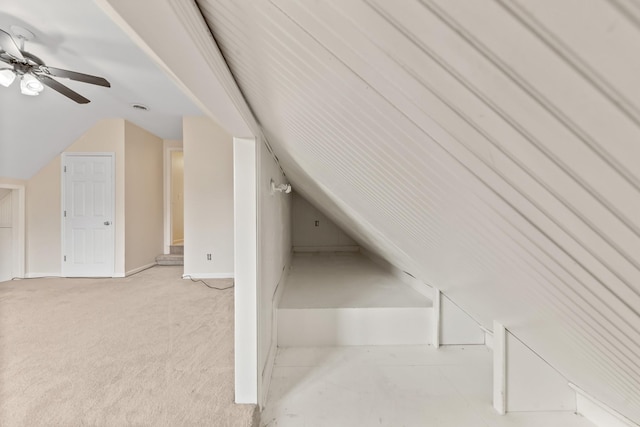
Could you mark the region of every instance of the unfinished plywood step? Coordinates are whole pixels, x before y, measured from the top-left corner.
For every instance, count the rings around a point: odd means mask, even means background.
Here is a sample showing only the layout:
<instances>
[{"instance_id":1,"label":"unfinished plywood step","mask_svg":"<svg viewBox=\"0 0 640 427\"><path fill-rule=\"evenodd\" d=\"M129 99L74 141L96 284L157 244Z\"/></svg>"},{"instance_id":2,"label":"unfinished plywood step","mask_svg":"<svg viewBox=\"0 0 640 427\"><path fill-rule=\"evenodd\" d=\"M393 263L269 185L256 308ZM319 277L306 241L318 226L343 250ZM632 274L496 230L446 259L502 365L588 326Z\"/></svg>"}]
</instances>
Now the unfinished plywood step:
<instances>
[{"instance_id":1,"label":"unfinished plywood step","mask_svg":"<svg viewBox=\"0 0 640 427\"><path fill-rule=\"evenodd\" d=\"M291 269L278 311L278 346L283 347L310 346L373 345L418 345L429 344L432 318L432 305L431 301L367 258L358 253L329 254L295 254Z\"/></svg>"}]
</instances>

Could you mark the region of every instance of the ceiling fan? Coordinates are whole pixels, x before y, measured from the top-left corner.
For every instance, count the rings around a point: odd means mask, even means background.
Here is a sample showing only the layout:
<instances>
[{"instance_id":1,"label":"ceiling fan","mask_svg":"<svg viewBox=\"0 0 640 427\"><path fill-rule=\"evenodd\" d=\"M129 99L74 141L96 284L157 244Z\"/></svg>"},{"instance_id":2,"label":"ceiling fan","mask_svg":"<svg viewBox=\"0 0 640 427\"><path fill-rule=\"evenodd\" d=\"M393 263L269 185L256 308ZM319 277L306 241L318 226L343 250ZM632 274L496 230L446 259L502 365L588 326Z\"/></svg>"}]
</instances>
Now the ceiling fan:
<instances>
[{"instance_id":1,"label":"ceiling fan","mask_svg":"<svg viewBox=\"0 0 640 427\"><path fill-rule=\"evenodd\" d=\"M62 69L47 66L36 56L24 50L24 41L34 37L28 30L17 27L12 27L20 42L20 48L11 35L0 29L0 66L7 63L11 68L0 68L0 85L7 87L12 84L16 77L20 78L21 93L25 95L37 96L46 86L80 104L85 104L91 101L51 77L64 78L105 87L110 87L110 83L104 78Z\"/></svg>"}]
</instances>

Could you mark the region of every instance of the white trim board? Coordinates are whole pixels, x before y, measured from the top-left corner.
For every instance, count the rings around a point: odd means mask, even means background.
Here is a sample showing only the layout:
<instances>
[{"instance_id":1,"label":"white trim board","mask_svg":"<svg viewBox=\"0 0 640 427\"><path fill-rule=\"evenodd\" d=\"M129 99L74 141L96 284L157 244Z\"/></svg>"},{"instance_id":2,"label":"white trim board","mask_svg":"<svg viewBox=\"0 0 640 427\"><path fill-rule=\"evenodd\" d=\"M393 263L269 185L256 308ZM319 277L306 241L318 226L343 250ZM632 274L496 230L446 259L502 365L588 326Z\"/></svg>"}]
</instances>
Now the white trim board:
<instances>
[{"instance_id":1,"label":"white trim board","mask_svg":"<svg viewBox=\"0 0 640 427\"><path fill-rule=\"evenodd\" d=\"M25 278L29 279L48 278L58 278L62 277L59 272L54 273L38 272L30 272L26 274L25 273Z\"/></svg>"},{"instance_id":2,"label":"white trim board","mask_svg":"<svg viewBox=\"0 0 640 427\"><path fill-rule=\"evenodd\" d=\"M256 140L252 138L234 138L234 236L235 244L234 269L237 274L234 296L234 334L235 350L234 354L235 378L235 403L258 404L258 376L258 273L257 198L257 153Z\"/></svg>"},{"instance_id":3,"label":"white trim board","mask_svg":"<svg viewBox=\"0 0 640 427\"><path fill-rule=\"evenodd\" d=\"M182 275L182 279L190 279L188 278L197 279L231 279L235 278L234 273L204 273L192 274L186 273Z\"/></svg>"},{"instance_id":4,"label":"white trim board","mask_svg":"<svg viewBox=\"0 0 640 427\"><path fill-rule=\"evenodd\" d=\"M640 426L593 397L572 383L569 383L569 387L575 391L576 395L576 412L581 415L594 424L599 427L638 427Z\"/></svg>"},{"instance_id":5,"label":"white trim board","mask_svg":"<svg viewBox=\"0 0 640 427\"><path fill-rule=\"evenodd\" d=\"M126 272L125 273L125 277L127 277L142 271L153 267L157 265L156 261L151 263L147 264L133 269Z\"/></svg>"},{"instance_id":6,"label":"white trim board","mask_svg":"<svg viewBox=\"0 0 640 427\"><path fill-rule=\"evenodd\" d=\"M293 246L293 252L296 253L321 252L359 252L361 247L352 245L350 246Z\"/></svg>"}]
</instances>

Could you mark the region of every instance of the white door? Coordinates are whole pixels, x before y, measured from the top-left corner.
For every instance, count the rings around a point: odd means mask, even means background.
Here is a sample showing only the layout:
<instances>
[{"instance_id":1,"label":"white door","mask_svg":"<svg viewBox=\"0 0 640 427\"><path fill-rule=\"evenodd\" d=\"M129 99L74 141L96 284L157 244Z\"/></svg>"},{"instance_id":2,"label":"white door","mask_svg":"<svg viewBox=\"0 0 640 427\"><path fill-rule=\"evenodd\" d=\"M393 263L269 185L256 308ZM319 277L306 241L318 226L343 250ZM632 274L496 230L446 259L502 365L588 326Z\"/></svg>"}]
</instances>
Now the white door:
<instances>
[{"instance_id":1,"label":"white door","mask_svg":"<svg viewBox=\"0 0 640 427\"><path fill-rule=\"evenodd\" d=\"M110 277L114 275L115 240L114 225L114 154L85 154L79 155L66 153L63 158L63 277Z\"/></svg>"}]
</instances>

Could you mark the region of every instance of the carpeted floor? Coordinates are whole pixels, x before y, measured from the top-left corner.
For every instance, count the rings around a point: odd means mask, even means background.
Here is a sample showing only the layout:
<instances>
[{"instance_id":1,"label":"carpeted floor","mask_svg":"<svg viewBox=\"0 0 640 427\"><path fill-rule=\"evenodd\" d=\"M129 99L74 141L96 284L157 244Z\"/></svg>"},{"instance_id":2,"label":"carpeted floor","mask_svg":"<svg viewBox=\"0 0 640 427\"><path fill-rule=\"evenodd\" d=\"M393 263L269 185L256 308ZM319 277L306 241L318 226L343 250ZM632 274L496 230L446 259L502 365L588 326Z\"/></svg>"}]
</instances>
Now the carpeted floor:
<instances>
[{"instance_id":1,"label":"carpeted floor","mask_svg":"<svg viewBox=\"0 0 640 427\"><path fill-rule=\"evenodd\" d=\"M257 426L258 411L253 405L234 405L233 289L222 291L212 290L202 284L180 279L182 267L155 267L125 279L38 279L0 283L0 426ZM211 284L223 286L231 281L207 280Z\"/></svg>"}]
</instances>

